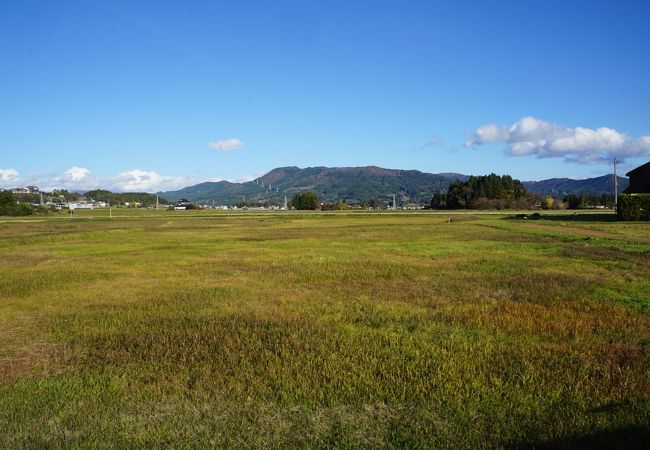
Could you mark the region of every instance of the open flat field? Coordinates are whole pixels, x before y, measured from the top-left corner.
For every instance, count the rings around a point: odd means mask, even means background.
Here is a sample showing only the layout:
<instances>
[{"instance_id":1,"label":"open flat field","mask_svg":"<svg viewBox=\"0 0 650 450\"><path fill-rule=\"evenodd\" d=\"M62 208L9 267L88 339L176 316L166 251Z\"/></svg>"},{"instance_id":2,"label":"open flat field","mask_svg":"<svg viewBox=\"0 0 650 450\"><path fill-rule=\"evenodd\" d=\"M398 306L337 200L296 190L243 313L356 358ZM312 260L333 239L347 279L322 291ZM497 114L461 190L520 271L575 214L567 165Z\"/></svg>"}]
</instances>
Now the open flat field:
<instances>
[{"instance_id":1,"label":"open flat field","mask_svg":"<svg viewBox=\"0 0 650 450\"><path fill-rule=\"evenodd\" d=\"M0 220L0 448L43 447L144 447L473 448L546 446L644 448L650 440L650 226L646 223L618 223L609 216L551 216L539 221L513 220L501 215L353 214L193 215L178 213L93 219L74 216Z\"/></svg>"}]
</instances>

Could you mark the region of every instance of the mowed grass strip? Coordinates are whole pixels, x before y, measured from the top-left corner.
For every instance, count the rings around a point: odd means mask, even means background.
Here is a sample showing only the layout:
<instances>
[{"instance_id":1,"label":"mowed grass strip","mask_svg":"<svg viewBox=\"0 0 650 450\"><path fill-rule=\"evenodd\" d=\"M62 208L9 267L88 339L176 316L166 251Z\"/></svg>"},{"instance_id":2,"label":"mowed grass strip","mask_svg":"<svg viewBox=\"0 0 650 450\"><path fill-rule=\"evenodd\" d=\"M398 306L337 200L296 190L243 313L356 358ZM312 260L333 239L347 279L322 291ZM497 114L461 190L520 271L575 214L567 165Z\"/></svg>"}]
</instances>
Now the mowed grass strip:
<instances>
[{"instance_id":1,"label":"mowed grass strip","mask_svg":"<svg viewBox=\"0 0 650 450\"><path fill-rule=\"evenodd\" d=\"M568 223L556 219L525 223L500 217L407 216L281 215L262 216L164 217L3 223L0 259L0 447L154 447L159 446L356 448L463 448L542 445L585 446L600 442L642 448L650 426L650 263L647 226L603 221ZM601 237L585 239L591 228Z\"/></svg>"}]
</instances>

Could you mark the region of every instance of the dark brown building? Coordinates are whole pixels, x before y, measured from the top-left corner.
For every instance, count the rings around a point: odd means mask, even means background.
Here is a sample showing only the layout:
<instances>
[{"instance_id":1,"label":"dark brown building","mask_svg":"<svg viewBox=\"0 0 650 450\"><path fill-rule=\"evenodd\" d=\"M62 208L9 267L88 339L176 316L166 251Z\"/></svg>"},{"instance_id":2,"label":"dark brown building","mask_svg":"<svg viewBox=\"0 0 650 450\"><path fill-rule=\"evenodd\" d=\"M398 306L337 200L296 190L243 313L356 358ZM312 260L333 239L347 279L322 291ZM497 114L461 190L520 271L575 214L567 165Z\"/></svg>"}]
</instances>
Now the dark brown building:
<instances>
[{"instance_id":1,"label":"dark brown building","mask_svg":"<svg viewBox=\"0 0 650 450\"><path fill-rule=\"evenodd\" d=\"M625 175L629 177L629 185L627 189L623 192L629 194L636 193L650 193L650 161L630 171Z\"/></svg>"}]
</instances>

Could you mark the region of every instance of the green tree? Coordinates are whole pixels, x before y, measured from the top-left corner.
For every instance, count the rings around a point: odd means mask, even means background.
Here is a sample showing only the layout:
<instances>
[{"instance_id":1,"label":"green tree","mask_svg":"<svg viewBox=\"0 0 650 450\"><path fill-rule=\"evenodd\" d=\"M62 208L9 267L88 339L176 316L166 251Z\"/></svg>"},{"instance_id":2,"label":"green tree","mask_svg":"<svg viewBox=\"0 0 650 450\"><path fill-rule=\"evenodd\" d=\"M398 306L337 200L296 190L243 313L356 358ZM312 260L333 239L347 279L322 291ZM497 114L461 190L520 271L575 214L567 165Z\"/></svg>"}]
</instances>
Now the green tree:
<instances>
[{"instance_id":1,"label":"green tree","mask_svg":"<svg viewBox=\"0 0 650 450\"><path fill-rule=\"evenodd\" d=\"M432 209L445 209L447 204L447 194L445 193L434 193L431 200L431 204L430 204Z\"/></svg>"},{"instance_id":2,"label":"green tree","mask_svg":"<svg viewBox=\"0 0 650 450\"><path fill-rule=\"evenodd\" d=\"M8 206L12 206L16 204L15 198L12 192L7 190L4 190L0 191L0 206L4 207Z\"/></svg>"},{"instance_id":3,"label":"green tree","mask_svg":"<svg viewBox=\"0 0 650 450\"><path fill-rule=\"evenodd\" d=\"M543 202L542 204L542 208L545 209L552 209L553 207L554 199L551 197L546 197Z\"/></svg>"},{"instance_id":4,"label":"green tree","mask_svg":"<svg viewBox=\"0 0 650 450\"><path fill-rule=\"evenodd\" d=\"M463 208L495 208L500 209L520 206L524 201L517 201L522 198L527 199L527 192L521 182L508 175L500 176L493 173L485 176L470 176L467 181L456 180L450 184L443 204L443 196L438 194L433 196L431 202L432 208L458 209Z\"/></svg>"},{"instance_id":5,"label":"green tree","mask_svg":"<svg viewBox=\"0 0 650 450\"><path fill-rule=\"evenodd\" d=\"M317 210L320 206L320 202L318 197L315 193L311 192L304 192L306 193L298 194L294 195L291 203L294 208L300 210Z\"/></svg>"},{"instance_id":6,"label":"green tree","mask_svg":"<svg viewBox=\"0 0 650 450\"><path fill-rule=\"evenodd\" d=\"M15 197L11 191L4 190L6 191L0 191L0 216L20 216L29 215L33 213L32 208L28 205L23 203L17 204Z\"/></svg>"}]
</instances>

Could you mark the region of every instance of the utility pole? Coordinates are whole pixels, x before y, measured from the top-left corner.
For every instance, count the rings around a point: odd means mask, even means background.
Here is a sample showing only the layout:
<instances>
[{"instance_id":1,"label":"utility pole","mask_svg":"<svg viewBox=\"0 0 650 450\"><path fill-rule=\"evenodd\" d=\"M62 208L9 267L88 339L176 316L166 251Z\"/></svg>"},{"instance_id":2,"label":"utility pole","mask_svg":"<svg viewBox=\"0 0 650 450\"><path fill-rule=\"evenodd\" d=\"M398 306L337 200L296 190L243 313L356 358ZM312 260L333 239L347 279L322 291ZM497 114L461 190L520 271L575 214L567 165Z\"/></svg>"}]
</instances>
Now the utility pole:
<instances>
[{"instance_id":1,"label":"utility pole","mask_svg":"<svg viewBox=\"0 0 650 450\"><path fill-rule=\"evenodd\" d=\"M617 204L618 190L617 169L617 161L615 157L614 158L614 192L615 200L614 204L615 212L617 209Z\"/></svg>"},{"instance_id":2,"label":"utility pole","mask_svg":"<svg viewBox=\"0 0 650 450\"><path fill-rule=\"evenodd\" d=\"M159 210L159 198L157 194L156 197L156 210Z\"/></svg>"},{"instance_id":3,"label":"utility pole","mask_svg":"<svg viewBox=\"0 0 650 450\"><path fill-rule=\"evenodd\" d=\"M393 194L393 210L397 210L396 205L396 196L397 195Z\"/></svg>"}]
</instances>

